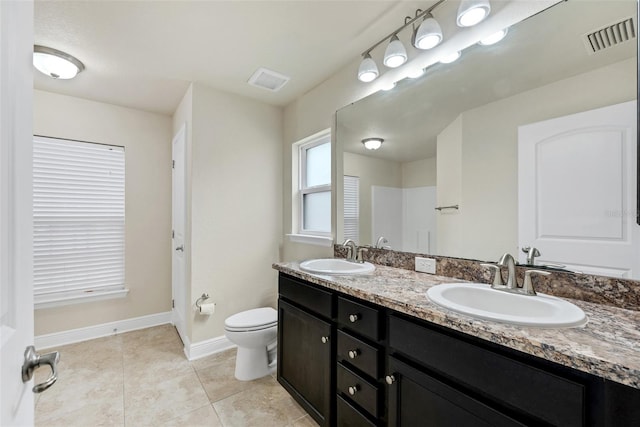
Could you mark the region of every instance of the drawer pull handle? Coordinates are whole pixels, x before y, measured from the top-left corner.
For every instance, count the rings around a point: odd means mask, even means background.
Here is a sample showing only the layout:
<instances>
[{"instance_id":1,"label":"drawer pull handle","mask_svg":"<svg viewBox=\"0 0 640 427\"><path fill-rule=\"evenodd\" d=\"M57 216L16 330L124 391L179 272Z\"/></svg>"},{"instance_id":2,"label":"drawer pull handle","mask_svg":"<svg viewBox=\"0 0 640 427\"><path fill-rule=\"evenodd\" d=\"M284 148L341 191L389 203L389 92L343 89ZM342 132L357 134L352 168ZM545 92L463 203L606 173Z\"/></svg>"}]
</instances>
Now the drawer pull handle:
<instances>
[{"instance_id":1,"label":"drawer pull handle","mask_svg":"<svg viewBox=\"0 0 640 427\"><path fill-rule=\"evenodd\" d=\"M321 342L324 344L328 343L330 339L330 337L328 336L322 336L321 338Z\"/></svg>"},{"instance_id":2,"label":"drawer pull handle","mask_svg":"<svg viewBox=\"0 0 640 427\"><path fill-rule=\"evenodd\" d=\"M348 387L348 393L352 396L356 394L356 392L361 388L357 385L352 386Z\"/></svg>"},{"instance_id":3,"label":"drawer pull handle","mask_svg":"<svg viewBox=\"0 0 640 427\"><path fill-rule=\"evenodd\" d=\"M350 322L354 323L360 319L360 315L358 314L350 314L349 317Z\"/></svg>"},{"instance_id":4,"label":"drawer pull handle","mask_svg":"<svg viewBox=\"0 0 640 427\"><path fill-rule=\"evenodd\" d=\"M387 375L385 378L386 383L390 385L394 384L396 380L394 376L395 375Z\"/></svg>"},{"instance_id":5,"label":"drawer pull handle","mask_svg":"<svg viewBox=\"0 0 640 427\"><path fill-rule=\"evenodd\" d=\"M355 359L360 353L361 352L357 349L352 350L348 351L348 355L350 359Z\"/></svg>"}]
</instances>

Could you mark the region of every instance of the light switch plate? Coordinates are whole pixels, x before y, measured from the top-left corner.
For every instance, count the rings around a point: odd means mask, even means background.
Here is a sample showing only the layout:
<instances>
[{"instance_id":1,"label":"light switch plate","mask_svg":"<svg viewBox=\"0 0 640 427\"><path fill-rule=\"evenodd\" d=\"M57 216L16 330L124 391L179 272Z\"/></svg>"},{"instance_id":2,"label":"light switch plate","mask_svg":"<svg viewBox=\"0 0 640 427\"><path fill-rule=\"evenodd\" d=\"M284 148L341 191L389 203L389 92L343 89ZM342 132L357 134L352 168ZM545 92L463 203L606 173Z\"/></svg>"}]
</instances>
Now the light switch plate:
<instances>
[{"instance_id":1,"label":"light switch plate","mask_svg":"<svg viewBox=\"0 0 640 427\"><path fill-rule=\"evenodd\" d=\"M436 274L436 260L431 258L415 257L415 270L419 272L423 272L432 274Z\"/></svg>"}]
</instances>

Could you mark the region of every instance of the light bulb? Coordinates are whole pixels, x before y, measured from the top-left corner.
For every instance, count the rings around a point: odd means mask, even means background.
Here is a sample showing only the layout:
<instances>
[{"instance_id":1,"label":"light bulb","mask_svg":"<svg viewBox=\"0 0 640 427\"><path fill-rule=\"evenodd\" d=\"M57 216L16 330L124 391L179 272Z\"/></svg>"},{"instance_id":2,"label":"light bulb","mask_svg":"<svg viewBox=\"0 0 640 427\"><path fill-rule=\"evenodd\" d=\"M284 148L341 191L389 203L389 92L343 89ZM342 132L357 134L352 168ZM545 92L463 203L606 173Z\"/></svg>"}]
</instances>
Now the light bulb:
<instances>
[{"instance_id":1,"label":"light bulb","mask_svg":"<svg viewBox=\"0 0 640 427\"><path fill-rule=\"evenodd\" d=\"M461 52L460 51L456 51L443 57L440 60L441 63L446 64L451 63L457 60L461 56Z\"/></svg>"},{"instance_id":2,"label":"light bulb","mask_svg":"<svg viewBox=\"0 0 640 427\"><path fill-rule=\"evenodd\" d=\"M359 67L358 74L358 79L363 82L367 83L373 81L378 77L379 73L377 66L375 62L367 52Z\"/></svg>"},{"instance_id":3,"label":"light bulb","mask_svg":"<svg viewBox=\"0 0 640 427\"><path fill-rule=\"evenodd\" d=\"M502 40L506 35L508 32L508 28L505 28L490 35L480 40L479 43L481 45L487 46L495 44Z\"/></svg>"},{"instance_id":4,"label":"light bulb","mask_svg":"<svg viewBox=\"0 0 640 427\"><path fill-rule=\"evenodd\" d=\"M443 37L441 28L438 22L429 14L427 18L423 21L414 34L413 44L416 48L425 50L430 49L438 45L442 41Z\"/></svg>"},{"instance_id":5,"label":"light bulb","mask_svg":"<svg viewBox=\"0 0 640 427\"><path fill-rule=\"evenodd\" d=\"M401 41L398 38L395 34L391 39L389 44L386 48L383 61L384 65L390 68L396 68L404 64L407 60L407 53L405 48Z\"/></svg>"},{"instance_id":6,"label":"light bulb","mask_svg":"<svg viewBox=\"0 0 640 427\"><path fill-rule=\"evenodd\" d=\"M461 27L469 27L477 24L486 18L489 14L491 9L489 0L462 0L459 6L457 16L457 25Z\"/></svg>"}]
</instances>

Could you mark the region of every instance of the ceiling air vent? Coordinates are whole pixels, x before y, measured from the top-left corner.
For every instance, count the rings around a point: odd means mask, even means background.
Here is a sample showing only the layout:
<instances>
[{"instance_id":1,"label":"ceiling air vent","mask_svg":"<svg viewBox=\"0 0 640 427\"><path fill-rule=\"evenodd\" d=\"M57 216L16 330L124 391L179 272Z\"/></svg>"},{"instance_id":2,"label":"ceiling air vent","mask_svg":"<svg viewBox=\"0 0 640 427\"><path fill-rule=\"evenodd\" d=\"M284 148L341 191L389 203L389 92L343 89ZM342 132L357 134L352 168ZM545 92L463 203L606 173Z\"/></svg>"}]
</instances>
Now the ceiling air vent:
<instances>
[{"instance_id":1,"label":"ceiling air vent","mask_svg":"<svg viewBox=\"0 0 640 427\"><path fill-rule=\"evenodd\" d=\"M250 78L248 81L250 85L258 87L269 90L275 92L280 90L290 79L290 77L284 75L265 68L259 68Z\"/></svg>"},{"instance_id":2,"label":"ceiling air vent","mask_svg":"<svg viewBox=\"0 0 640 427\"><path fill-rule=\"evenodd\" d=\"M631 17L584 35L583 38L586 47L589 53L593 54L612 47L625 42L636 38L636 31L634 22L632 17Z\"/></svg>"}]
</instances>

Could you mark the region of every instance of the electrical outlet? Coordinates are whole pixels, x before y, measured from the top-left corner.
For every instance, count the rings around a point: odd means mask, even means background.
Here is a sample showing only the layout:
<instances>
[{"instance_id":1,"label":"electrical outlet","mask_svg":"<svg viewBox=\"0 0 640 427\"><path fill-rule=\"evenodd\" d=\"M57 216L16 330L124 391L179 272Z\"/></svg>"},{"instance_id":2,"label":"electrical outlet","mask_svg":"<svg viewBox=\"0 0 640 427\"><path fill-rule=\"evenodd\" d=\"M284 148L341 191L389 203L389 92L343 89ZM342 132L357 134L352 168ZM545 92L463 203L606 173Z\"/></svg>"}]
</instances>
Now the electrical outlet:
<instances>
[{"instance_id":1,"label":"electrical outlet","mask_svg":"<svg viewBox=\"0 0 640 427\"><path fill-rule=\"evenodd\" d=\"M415 270L419 272L423 272L432 274L436 274L436 260L431 258L415 257Z\"/></svg>"}]
</instances>

